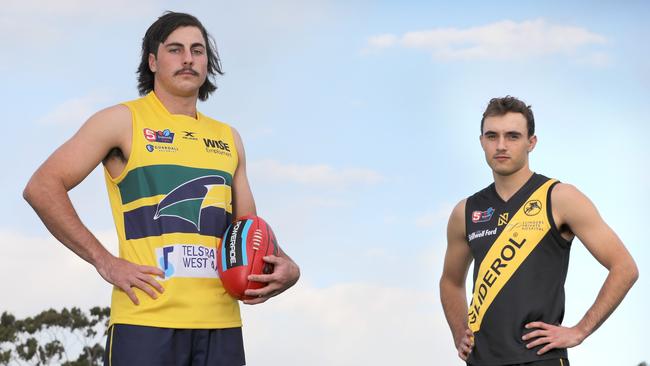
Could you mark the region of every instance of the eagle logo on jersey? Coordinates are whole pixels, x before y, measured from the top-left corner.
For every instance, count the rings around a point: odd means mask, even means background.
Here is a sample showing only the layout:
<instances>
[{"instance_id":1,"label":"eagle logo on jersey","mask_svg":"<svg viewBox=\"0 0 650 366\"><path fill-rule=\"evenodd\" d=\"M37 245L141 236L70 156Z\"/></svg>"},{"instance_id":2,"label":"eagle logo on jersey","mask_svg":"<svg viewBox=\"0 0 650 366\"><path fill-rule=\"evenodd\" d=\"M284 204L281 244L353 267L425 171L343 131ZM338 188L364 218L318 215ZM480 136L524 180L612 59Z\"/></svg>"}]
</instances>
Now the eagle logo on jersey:
<instances>
[{"instance_id":1,"label":"eagle logo on jersey","mask_svg":"<svg viewBox=\"0 0 650 366\"><path fill-rule=\"evenodd\" d=\"M230 189L224 177L217 175L210 175L196 178L179 185L166 195L157 205L154 220L164 217L175 217L191 223L195 226L197 230L201 230L201 213L205 208L213 206L222 208L226 211L231 211L231 202L226 202L225 198L230 196L226 191Z\"/></svg>"}]
</instances>

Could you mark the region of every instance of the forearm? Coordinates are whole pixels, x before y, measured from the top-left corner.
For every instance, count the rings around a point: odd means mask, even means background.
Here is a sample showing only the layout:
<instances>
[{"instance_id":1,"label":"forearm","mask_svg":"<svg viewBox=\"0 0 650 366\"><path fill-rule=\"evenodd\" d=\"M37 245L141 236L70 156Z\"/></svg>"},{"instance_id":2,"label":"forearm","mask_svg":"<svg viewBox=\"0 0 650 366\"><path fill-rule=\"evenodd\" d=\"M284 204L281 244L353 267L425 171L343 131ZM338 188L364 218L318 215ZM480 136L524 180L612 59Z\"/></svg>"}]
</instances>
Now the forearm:
<instances>
[{"instance_id":1,"label":"forearm","mask_svg":"<svg viewBox=\"0 0 650 366\"><path fill-rule=\"evenodd\" d=\"M466 295L464 286L459 286L443 279L440 282L440 291L441 301L446 318L454 339L454 343L457 344L460 338L464 335L466 330L469 329L468 325L467 304Z\"/></svg>"},{"instance_id":2,"label":"forearm","mask_svg":"<svg viewBox=\"0 0 650 366\"><path fill-rule=\"evenodd\" d=\"M63 185L53 180L37 179L33 178L25 189L23 195L26 200L33 208L53 236L80 257L96 267L109 253L89 230L84 226L73 207L66 190Z\"/></svg>"},{"instance_id":3,"label":"forearm","mask_svg":"<svg viewBox=\"0 0 650 366\"><path fill-rule=\"evenodd\" d=\"M630 257L630 260L612 267L594 303L575 327L579 329L583 335L583 339L593 333L611 314L621 302L638 277L638 270L633 260Z\"/></svg>"}]
</instances>

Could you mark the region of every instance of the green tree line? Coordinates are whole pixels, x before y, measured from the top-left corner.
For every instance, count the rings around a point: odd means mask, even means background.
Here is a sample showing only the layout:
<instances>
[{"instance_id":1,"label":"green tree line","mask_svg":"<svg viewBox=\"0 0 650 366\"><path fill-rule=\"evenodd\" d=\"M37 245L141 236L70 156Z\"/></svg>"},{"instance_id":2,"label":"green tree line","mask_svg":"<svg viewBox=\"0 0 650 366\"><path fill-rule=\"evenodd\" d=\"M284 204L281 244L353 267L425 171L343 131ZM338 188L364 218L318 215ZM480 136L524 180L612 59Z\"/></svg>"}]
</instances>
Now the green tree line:
<instances>
[{"instance_id":1,"label":"green tree line","mask_svg":"<svg viewBox=\"0 0 650 366\"><path fill-rule=\"evenodd\" d=\"M0 365L48 365L59 364L65 366L86 366L103 365L104 345L110 313L110 307L93 307L87 312L75 307L69 309L64 308L60 311L52 309L46 310L32 317L18 319L13 315L5 311L0 317Z\"/></svg>"},{"instance_id":2,"label":"green tree line","mask_svg":"<svg viewBox=\"0 0 650 366\"><path fill-rule=\"evenodd\" d=\"M17 319L11 314L4 311L0 317L0 365L50 365L55 364L65 366L94 366L103 364L104 345L110 314L110 307L93 307L87 313L78 308L74 307L69 309L64 308L60 311L52 309L46 310L34 316L23 319ZM649 366L645 361L636 366Z\"/></svg>"}]
</instances>

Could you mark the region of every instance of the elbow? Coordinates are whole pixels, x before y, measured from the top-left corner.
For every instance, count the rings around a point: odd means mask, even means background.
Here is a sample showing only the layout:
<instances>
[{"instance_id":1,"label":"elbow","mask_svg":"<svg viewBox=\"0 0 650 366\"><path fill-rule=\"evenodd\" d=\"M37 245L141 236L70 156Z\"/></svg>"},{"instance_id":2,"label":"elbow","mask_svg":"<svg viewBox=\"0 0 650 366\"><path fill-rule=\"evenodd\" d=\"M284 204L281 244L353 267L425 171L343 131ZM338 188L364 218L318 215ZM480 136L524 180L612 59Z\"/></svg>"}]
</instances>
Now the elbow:
<instances>
[{"instance_id":1,"label":"elbow","mask_svg":"<svg viewBox=\"0 0 650 366\"><path fill-rule=\"evenodd\" d=\"M464 291L464 283L459 283L452 280L447 277L443 274L440 279L439 284L439 290L441 297L442 297L451 292L458 291Z\"/></svg>"},{"instance_id":2,"label":"elbow","mask_svg":"<svg viewBox=\"0 0 650 366\"><path fill-rule=\"evenodd\" d=\"M625 272L630 285L630 287L638 280L639 276L639 270L634 260L631 255L630 255L624 268L625 268Z\"/></svg>"},{"instance_id":3,"label":"elbow","mask_svg":"<svg viewBox=\"0 0 650 366\"><path fill-rule=\"evenodd\" d=\"M639 270L635 262L631 256L626 261L619 266L619 276L623 278L628 287L630 289L639 278Z\"/></svg>"},{"instance_id":4,"label":"elbow","mask_svg":"<svg viewBox=\"0 0 650 366\"><path fill-rule=\"evenodd\" d=\"M35 191L34 193L34 188L33 177L27 184L23 190L22 195L24 200L27 201L31 206L34 199Z\"/></svg>"},{"instance_id":5,"label":"elbow","mask_svg":"<svg viewBox=\"0 0 650 366\"><path fill-rule=\"evenodd\" d=\"M25 200L34 208L39 205L42 201L53 194L52 186L49 180L44 180L37 171L31 178L24 188L22 195Z\"/></svg>"}]
</instances>

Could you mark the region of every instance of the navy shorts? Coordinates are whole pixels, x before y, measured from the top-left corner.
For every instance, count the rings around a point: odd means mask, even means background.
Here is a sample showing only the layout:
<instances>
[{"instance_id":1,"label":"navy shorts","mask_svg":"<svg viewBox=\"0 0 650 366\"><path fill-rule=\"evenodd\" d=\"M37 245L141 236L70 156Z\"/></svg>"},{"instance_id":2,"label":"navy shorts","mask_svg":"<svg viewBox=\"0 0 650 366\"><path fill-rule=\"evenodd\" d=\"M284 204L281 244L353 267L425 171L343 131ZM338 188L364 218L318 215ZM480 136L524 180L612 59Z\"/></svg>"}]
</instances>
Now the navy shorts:
<instances>
[{"instance_id":1,"label":"navy shorts","mask_svg":"<svg viewBox=\"0 0 650 366\"><path fill-rule=\"evenodd\" d=\"M524 363L517 364L505 365L506 366L570 366L569 363L568 359L564 358L560 358L558 359L552 359L536 361ZM472 365L468 363L468 366L472 366Z\"/></svg>"},{"instance_id":2,"label":"navy shorts","mask_svg":"<svg viewBox=\"0 0 650 366\"><path fill-rule=\"evenodd\" d=\"M170 366L240 366L245 365L245 360L242 333L241 328L210 329L180 329L162 328L121 324L114 324L109 328L108 332L104 362L104 366L131 366L135 365Z\"/></svg>"}]
</instances>

